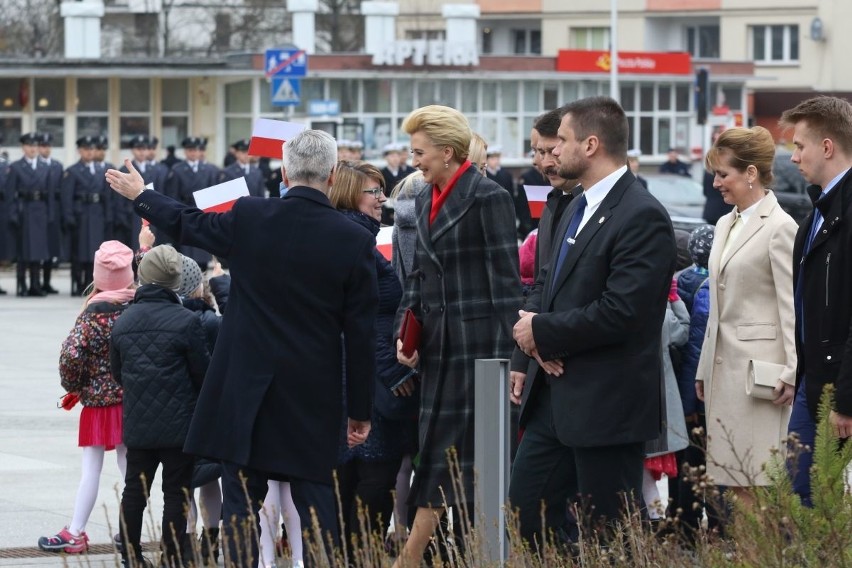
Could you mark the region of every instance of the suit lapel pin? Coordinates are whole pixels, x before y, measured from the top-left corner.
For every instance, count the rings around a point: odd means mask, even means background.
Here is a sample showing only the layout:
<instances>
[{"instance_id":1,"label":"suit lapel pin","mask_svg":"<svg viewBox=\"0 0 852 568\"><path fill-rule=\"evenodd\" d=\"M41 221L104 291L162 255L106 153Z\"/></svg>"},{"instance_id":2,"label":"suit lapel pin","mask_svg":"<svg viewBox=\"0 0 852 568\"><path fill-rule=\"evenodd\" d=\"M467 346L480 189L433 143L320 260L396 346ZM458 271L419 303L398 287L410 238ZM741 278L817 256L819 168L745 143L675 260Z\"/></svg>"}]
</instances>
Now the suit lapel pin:
<instances>
[{"instance_id":1,"label":"suit lapel pin","mask_svg":"<svg viewBox=\"0 0 852 568\"><path fill-rule=\"evenodd\" d=\"M598 221L599 224L603 224L605 221L605 216L602 216Z\"/></svg>"}]
</instances>

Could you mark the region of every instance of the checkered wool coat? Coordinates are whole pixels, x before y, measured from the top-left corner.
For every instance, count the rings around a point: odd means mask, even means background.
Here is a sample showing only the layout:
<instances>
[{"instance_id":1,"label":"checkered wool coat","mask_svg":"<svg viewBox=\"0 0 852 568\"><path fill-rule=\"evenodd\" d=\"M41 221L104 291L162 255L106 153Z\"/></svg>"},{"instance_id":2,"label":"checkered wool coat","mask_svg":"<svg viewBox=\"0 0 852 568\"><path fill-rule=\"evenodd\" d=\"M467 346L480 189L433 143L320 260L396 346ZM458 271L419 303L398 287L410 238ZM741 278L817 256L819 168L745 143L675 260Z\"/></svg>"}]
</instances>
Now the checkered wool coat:
<instances>
[{"instance_id":1,"label":"checkered wool coat","mask_svg":"<svg viewBox=\"0 0 852 568\"><path fill-rule=\"evenodd\" d=\"M521 298L514 208L511 195L496 183L484 177L471 167L459 179L430 228L429 221L432 199L431 187L416 196L417 236L414 270L406 279L405 292L397 315L396 330L406 309L411 308L423 325L420 349L421 401L419 420L420 457L409 501L412 505L440 507L445 499L450 503L473 500L474 418L474 360L481 358L509 358L513 347L512 332ZM456 498L446 454L451 447L456 449L463 480L464 495ZM492 388L503 389L508 385L495 383Z\"/></svg>"}]
</instances>

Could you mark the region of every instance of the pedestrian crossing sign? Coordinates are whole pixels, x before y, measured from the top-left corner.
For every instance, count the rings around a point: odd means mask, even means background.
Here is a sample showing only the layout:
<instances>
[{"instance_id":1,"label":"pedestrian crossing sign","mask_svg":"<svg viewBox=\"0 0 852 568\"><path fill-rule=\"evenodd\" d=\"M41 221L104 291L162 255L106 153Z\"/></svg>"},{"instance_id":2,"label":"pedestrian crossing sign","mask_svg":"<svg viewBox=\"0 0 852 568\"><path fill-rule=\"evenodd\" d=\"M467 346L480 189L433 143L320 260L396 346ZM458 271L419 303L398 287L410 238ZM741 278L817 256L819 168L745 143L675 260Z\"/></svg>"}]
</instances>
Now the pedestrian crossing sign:
<instances>
[{"instance_id":1,"label":"pedestrian crossing sign","mask_svg":"<svg viewBox=\"0 0 852 568\"><path fill-rule=\"evenodd\" d=\"M272 77L271 82L271 103L275 106L284 106L299 105L301 101L300 93L301 87L300 82L296 79L285 77Z\"/></svg>"}]
</instances>

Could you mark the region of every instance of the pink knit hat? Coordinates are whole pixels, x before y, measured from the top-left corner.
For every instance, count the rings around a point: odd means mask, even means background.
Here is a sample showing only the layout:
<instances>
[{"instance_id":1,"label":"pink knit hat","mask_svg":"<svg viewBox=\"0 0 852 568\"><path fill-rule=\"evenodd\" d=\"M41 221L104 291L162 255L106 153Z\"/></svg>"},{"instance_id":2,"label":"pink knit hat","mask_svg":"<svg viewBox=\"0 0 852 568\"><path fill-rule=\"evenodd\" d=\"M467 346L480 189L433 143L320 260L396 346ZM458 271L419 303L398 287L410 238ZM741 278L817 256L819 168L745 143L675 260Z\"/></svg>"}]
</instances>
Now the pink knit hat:
<instances>
[{"instance_id":1,"label":"pink knit hat","mask_svg":"<svg viewBox=\"0 0 852 568\"><path fill-rule=\"evenodd\" d=\"M133 283L134 279L132 268L133 253L130 248L118 241L113 240L103 242L95 254L94 260L93 281L96 288L101 291L112 291L127 288Z\"/></svg>"}]
</instances>

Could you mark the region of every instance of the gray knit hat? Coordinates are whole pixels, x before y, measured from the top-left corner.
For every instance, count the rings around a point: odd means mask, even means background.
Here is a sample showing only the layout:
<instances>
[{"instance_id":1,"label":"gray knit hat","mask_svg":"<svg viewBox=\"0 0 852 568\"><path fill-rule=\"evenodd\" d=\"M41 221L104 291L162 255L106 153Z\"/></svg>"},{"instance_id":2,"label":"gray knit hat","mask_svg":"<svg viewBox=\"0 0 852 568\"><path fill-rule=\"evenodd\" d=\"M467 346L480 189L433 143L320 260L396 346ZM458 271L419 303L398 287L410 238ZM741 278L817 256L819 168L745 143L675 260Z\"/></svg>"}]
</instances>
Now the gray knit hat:
<instances>
[{"instance_id":1,"label":"gray knit hat","mask_svg":"<svg viewBox=\"0 0 852 568\"><path fill-rule=\"evenodd\" d=\"M155 284L176 291L180 288L181 281L182 255L169 245L158 245L146 253L139 264L138 273L140 284Z\"/></svg>"},{"instance_id":2,"label":"gray knit hat","mask_svg":"<svg viewBox=\"0 0 852 568\"><path fill-rule=\"evenodd\" d=\"M202 282L203 276L200 267L196 261L184 255L181 255L182 265L180 279L180 286L178 291L178 295L183 298L188 296L195 291Z\"/></svg>"}]
</instances>

